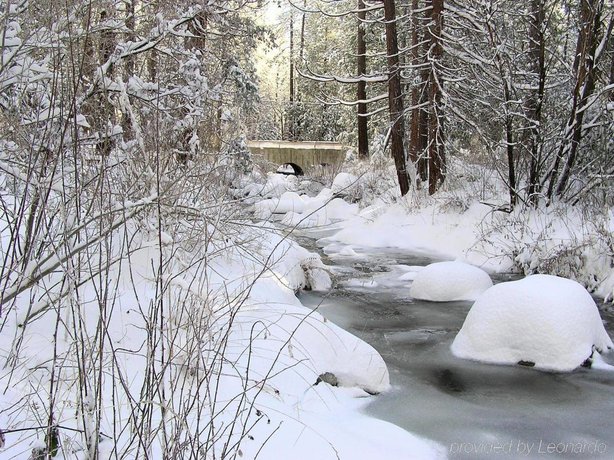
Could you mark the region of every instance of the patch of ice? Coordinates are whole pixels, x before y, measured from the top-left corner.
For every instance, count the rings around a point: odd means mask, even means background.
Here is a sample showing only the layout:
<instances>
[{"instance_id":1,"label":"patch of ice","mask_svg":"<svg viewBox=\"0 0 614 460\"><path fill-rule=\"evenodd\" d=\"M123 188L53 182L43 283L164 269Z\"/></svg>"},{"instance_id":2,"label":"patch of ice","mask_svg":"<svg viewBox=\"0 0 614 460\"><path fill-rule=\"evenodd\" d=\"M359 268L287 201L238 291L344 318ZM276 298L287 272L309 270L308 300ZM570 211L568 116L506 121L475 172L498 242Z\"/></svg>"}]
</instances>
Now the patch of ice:
<instances>
[{"instance_id":1,"label":"patch of ice","mask_svg":"<svg viewBox=\"0 0 614 460\"><path fill-rule=\"evenodd\" d=\"M346 246L338 252L338 255L343 256L354 257L358 256L358 253L355 252L351 246Z\"/></svg>"},{"instance_id":2,"label":"patch of ice","mask_svg":"<svg viewBox=\"0 0 614 460\"><path fill-rule=\"evenodd\" d=\"M447 261L430 264L416 274L410 289L410 294L412 298L439 302L465 300L474 300L481 294L493 285L488 274L479 268L462 262L454 261Z\"/></svg>"},{"instance_id":3,"label":"patch of ice","mask_svg":"<svg viewBox=\"0 0 614 460\"><path fill-rule=\"evenodd\" d=\"M377 282L371 279L353 278L355 279L350 279L342 283L343 287L356 288L375 288L379 286Z\"/></svg>"},{"instance_id":4,"label":"patch of ice","mask_svg":"<svg viewBox=\"0 0 614 460\"><path fill-rule=\"evenodd\" d=\"M614 346L603 325L596 304L588 292L577 282L568 279L547 275L533 275L521 280L498 284L489 289L475 302L451 347L453 354L458 357L491 363L512 365L522 363L544 370L559 371L571 371L580 366L597 351L610 349Z\"/></svg>"}]
</instances>

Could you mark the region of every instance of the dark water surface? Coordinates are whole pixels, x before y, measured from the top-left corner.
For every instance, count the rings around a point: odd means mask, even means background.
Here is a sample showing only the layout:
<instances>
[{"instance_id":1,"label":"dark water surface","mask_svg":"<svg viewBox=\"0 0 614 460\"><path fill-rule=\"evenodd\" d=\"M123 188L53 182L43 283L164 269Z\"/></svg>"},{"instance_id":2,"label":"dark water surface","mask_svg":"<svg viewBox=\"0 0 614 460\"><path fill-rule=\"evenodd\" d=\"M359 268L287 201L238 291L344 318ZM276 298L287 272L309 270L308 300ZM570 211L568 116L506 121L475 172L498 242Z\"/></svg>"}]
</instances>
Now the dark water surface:
<instances>
[{"instance_id":1,"label":"dark water surface","mask_svg":"<svg viewBox=\"0 0 614 460\"><path fill-rule=\"evenodd\" d=\"M448 349L471 307L471 302L436 303L416 300L409 297L409 281L400 281L399 277L409 270L406 266L427 264L431 261L423 254L417 256L382 250L371 250L356 257L324 257L326 263L334 267L338 286L328 294L308 292L299 294L303 305L316 309L327 318L366 341L379 351L389 367L392 390L374 398L366 410L369 414L396 424L416 434L436 441L447 447L450 458L551 458L614 459L614 372L591 369L581 369L572 373L548 373L518 366L494 366L458 359ZM614 312L611 307L599 305L610 336L614 337ZM500 275L496 281L508 280L514 276ZM614 363L612 353L604 358Z\"/></svg>"}]
</instances>

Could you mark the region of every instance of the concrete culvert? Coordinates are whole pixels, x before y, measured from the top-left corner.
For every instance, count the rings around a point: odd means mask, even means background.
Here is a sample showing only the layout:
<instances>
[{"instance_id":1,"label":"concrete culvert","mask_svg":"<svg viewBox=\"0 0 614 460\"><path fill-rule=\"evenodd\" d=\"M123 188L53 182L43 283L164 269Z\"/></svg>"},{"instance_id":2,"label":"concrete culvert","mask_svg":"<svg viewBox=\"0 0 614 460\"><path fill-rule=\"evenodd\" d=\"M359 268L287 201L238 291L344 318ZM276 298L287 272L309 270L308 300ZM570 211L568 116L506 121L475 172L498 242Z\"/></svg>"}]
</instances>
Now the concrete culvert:
<instances>
[{"instance_id":1,"label":"concrete culvert","mask_svg":"<svg viewBox=\"0 0 614 460\"><path fill-rule=\"evenodd\" d=\"M304 175L304 172L302 168L298 165L294 163L285 163L281 165L277 169L276 173L280 174L289 175L293 175L300 176Z\"/></svg>"}]
</instances>

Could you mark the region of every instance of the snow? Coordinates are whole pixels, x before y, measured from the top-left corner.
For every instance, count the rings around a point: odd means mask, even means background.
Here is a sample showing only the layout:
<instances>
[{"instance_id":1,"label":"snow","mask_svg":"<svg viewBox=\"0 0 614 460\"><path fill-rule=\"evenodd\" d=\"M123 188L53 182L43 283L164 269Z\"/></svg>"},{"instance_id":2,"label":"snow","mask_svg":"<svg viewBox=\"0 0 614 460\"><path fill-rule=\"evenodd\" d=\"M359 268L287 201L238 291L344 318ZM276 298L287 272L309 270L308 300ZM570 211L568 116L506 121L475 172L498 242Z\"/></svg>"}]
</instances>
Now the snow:
<instances>
[{"instance_id":1,"label":"snow","mask_svg":"<svg viewBox=\"0 0 614 460\"><path fill-rule=\"evenodd\" d=\"M329 226L337 222L348 221L357 215L359 211L358 204L351 204L340 198L335 198L332 189L324 188L314 197L297 193L299 184L295 176L275 175L268 175L266 184L259 188L251 186L246 188L248 194L254 196L258 194L269 198L254 203L255 218L266 220L270 219L274 214L281 215L281 223L289 227L309 228Z\"/></svg>"},{"instance_id":2,"label":"snow","mask_svg":"<svg viewBox=\"0 0 614 460\"><path fill-rule=\"evenodd\" d=\"M203 249L186 252L181 234L136 231L130 241L139 247L109 273L117 294L114 310L107 319L109 339L117 351L113 360L117 368L101 389L104 395L116 394L115 405L104 405L101 431L113 433L112 423L129 423L131 411L130 398L138 400L145 375L147 356L130 350L141 350L147 338L145 313L156 295L157 277L153 268L161 256L168 260L162 280L167 289L164 301L169 302L166 330L172 352L172 365L166 403L172 415L164 423L168 426L197 426L198 420L210 420L223 429L216 438L218 444L240 442L241 457L275 459L283 457L329 459L344 458L369 460L383 455L391 459L406 459L408 450L423 458L445 458L445 449L441 446L415 436L391 424L364 415L359 412L375 394L389 390L390 384L388 370L380 354L369 345L300 303L294 292L304 288L328 290L332 284L327 268L318 255L308 251L268 226L258 224L241 228L241 241L235 232L227 231L223 238L211 241L211 257L201 271L188 261ZM73 340L53 342L55 321L30 321L21 347L21 360L26 366L15 370L11 390L0 396L0 406L16 406L30 390L40 384L40 370L52 360L55 352L72 364L70 355L63 357ZM62 426L73 427L78 385L71 384L74 375L66 370L58 393L67 404L58 407L55 417ZM209 386L206 393L201 391L202 407L196 411L186 411L182 387L191 392L205 380ZM29 450L44 437L19 439L20 435L10 433L2 455L15 455L28 442ZM83 307L95 302L97 292L91 282L79 289ZM95 331L98 326L95 310L84 317L83 331ZM0 354L7 356L14 338L10 333L0 336ZM316 381L325 372L333 373L339 382L337 388ZM0 426L29 426L27 419L20 425L0 414ZM110 455L115 446L103 440L100 447L102 458ZM61 428L63 444L69 446L74 433ZM114 377L120 371L126 386L114 387ZM161 447L155 440L151 452L152 457L161 457ZM129 439L120 435L115 442L121 452ZM216 369L216 373L202 380L209 369ZM243 426L249 435L239 441ZM229 429L235 421L240 424L235 431ZM10 377L6 375L0 379L5 385ZM207 398L215 394L215 405ZM218 354L223 347L223 360Z\"/></svg>"},{"instance_id":3,"label":"snow","mask_svg":"<svg viewBox=\"0 0 614 460\"><path fill-rule=\"evenodd\" d=\"M358 181L357 177L351 174L342 172L342 173L337 174L333 180L331 189L334 194L343 194L348 192L353 187L357 186Z\"/></svg>"},{"instance_id":4,"label":"snow","mask_svg":"<svg viewBox=\"0 0 614 460\"><path fill-rule=\"evenodd\" d=\"M288 191L283 193L276 203L275 210L276 213L280 213L295 212L299 213L303 211L305 207L305 202L296 192Z\"/></svg>"},{"instance_id":5,"label":"snow","mask_svg":"<svg viewBox=\"0 0 614 460\"><path fill-rule=\"evenodd\" d=\"M514 365L523 362L543 370L567 372L576 369L595 354L613 347L613 343L605 330L595 303L591 296L580 284L571 280L549 275L532 275L521 280L498 284L486 291L473 305L451 347L453 353L457 357L498 364Z\"/></svg>"},{"instance_id":6,"label":"snow","mask_svg":"<svg viewBox=\"0 0 614 460\"><path fill-rule=\"evenodd\" d=\"M459 259L480 265L486 263L489 268L499 267L498 261L489 261L478 253L468 250L473 247L477 239L478 223L492 210L488 207L477 203L461 214L453 211L441 211L435 203L418 210L408 211L408 205L402 202L384 206L375 205L361 210L353 221L331 237L323 240L322 244L335 241L354 246L374 248L395 248L418 253L427 253L437 259Z\"/></svg>"},{"instance_id":7,"label":"snow","mask_svg":"<svg viewBox=\"0 0 614 460\"><path fill-rule=\"evenodd\" d=\"M481 294L493 285L489 275L479 268L462 262L454 261L432 263L416 274L410 289L410 294L413 298L439 302L466 300L474 300Z\"/></svg>"},{"instance_id":8,"label":"snow","mask_svg":"<svg viewBox=\"0 0 614 460\"><path fill-rule=\"evenodd\" d=\"M282 218L281 222L285 225L292 227L305 228L322 227L329 226L337 222L346 221L350 219L358 213L358 204L350 204L340 198L331 199L319 196L312 199L304 196L305 208L300 212L290 211Z\"/></svg>"},{"instance_id":9,"label":"snow","mask_svg":"<svg viewBox=\"0 0 614 460\"><path fill-rule=\"evenodd\" d=\"M499 271L520 268L527 271L542 269L546 261L559 270L561 265L584 267L575 274L580 278L597 273L594 288L606 297L614 292L614 278L605 247L574 232L586 224L577 215L556 209L499 213L477 199L446 192L432 197L418 196L415 190L403 199L373 172L340 173L315 196L310 182L278 174L253 173L232 191L252 206L256 220L279 220L279 224L249 222L245 225L202 223L203 238L190 240L193 230L157 229L155 222L130 224L113 234L127 233L129 259L120 247L109 247L110 257L119 256L104 283L114 287L114 309L105 320L116 363L100 390L106 405L108 395L117 393L117 406L104 405L101 431L112 432L114 424L128 424L132 410L129 401L139 400L147 367L146 352L132 353L146 348L149 312L158 303L158 288L163 285L167 324L159 340L169 340L168 404L169 426L196 426L200 420L213 420L222 433L215 443L240 443L240 457L273 459L285 457L312 459L445 458L444 448L360 412L377 393L390 391L390 378L384 360L374 348L300 303L300 290L330 291L334 276L318 255L301 247L286 235L296 226L308 235L327 234L319 243L329 257L357 261L369 260L365 248L388 248L445 261L423 267L391 264L391 271L343 279L343 273L334 281L358 295L372 289L402 288L414 298L441 301L477 299L451 349L457 357L499 364L533 363L539 370L572 371L591 356L595 368L611 370L595 351L612 347L590 295L574 281L542 275L493 286L488 274L477 266ZM28 322L21 344L20 367L0 379L11 390L0 396L1 406L10 408L42 385L41 374L56 352L68 365L56 393L68 403L54 414L62 425L80 429L73 416L78 405L77 363L72 357L74 342L68 333L54 344L55 308L61 289L59 274L50 273L43 282L50 287L42 296L34 291L20 297L11 321ZM78 315L83 315L83 332L94 337L99 323L97 279L87 279L79 288ZM207 374L207 394L215 394L215 402L201 393L203 407L196 412L182 410L189 405L181 398L196 388L192 376ZM18 424L0 413L0 426L30 426L42 413L24 404ZM8 357L18 330L0 336L0 355ZM42 442L23 435L20 445L13 434L6 454L13 454L26 443ZM324 372L334 374L339 386L317 381ZM149 197L142 202L123 204L135 212L154 200ZM229 429L235 423L248 431L253 440ZM116 443L120 451L128 441L123 431ZM614 214L610 213L605 232L614 230ZM152 450L154 458L162 454L157 439ZM75 319L61 317L62 329ZM81 435L62 431L64 440ZM113 386L119 374L126 387ZM169 390L185 386L185 395ZM559 254L571 254L560 263Z\"/></svg>"}]
</instances>

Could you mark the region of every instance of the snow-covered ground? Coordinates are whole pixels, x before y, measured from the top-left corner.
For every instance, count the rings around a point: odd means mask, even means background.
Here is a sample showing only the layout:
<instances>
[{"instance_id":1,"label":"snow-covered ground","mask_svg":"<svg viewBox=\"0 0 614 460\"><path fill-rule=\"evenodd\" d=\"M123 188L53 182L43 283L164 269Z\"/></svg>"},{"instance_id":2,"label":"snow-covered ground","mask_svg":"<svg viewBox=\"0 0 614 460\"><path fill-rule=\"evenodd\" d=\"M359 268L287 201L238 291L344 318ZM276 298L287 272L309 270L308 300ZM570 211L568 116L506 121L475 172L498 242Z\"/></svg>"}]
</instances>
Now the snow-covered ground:
<instances>
[{"instance_id":1,"label":"snow-covered ground","mask_svg":"<svg viewBox=\"0 0 614 460\"><path fill-rule=\"evenodd\" d=\"M44 277L43 286L24 291L3 319L0 355L6 365L1 375L0 426L4 437L3 458L26 458L50 446L49 435L59 442L58 458L87 458L98 444L103 457L141 458L146 453L154 458L198 451L205 458L240 457L244 458L425 459L445 457L448 448L361 413L366 404L391 388L387 366L374 348L330 322L314 309L304 307L294 294L301 289L328 291L334 282L319 255L305 250L290 238L297 229L317 238L328 258L369 261L364 248L392 248L446 262L425 268L398 265L394 281L414 296L436 301L487 298L492 289L488 273L550 269L552 273L572 277L603 296L613 296L614 276L608 246L614 224L612 211L588 224L580 212L550 209L505 213L496 209L501 196L496 186L485 196L451 188L429 198L420 190L400 199L388 172L355 165L315 192L312 182L287 175L246 178L234 193L253 206L255 221L207 215L198 231L180 218L171 230L160 230L160 222L128 219L106 246L94 246L82 259ZM576 324L578 340L567 345L584 356L591 347L606 348L612 344L597 328L600 320L588 306L590 322ZM489 315L471 315L455 349L470 358L508 364L517 358L489 360L468 351L472 328L480 329ZM543 366L540 355L518 357L545 369L569 370L579 365L548 356ZM369 290L389 284L385 275L380 280L345 279L345 288ZM537 282L546 293L556 288ZM552 350L556 344L531 347ZM555 315L552 308L540 314ZM95 260L101 270L91 268Z\"/></svg>"},{"instance_id":2,"label":"snow-covered ground","mask_svg":"<svg viewBox=\"0 0 614 460\"><path fill-rule=\"evenodd\" d=\"M31 302L36 293L21 297L9 313L0 340L0 355L7 364L18 351L18 361L4 368L0 380L4 390L0 397L0 427L3 433L2 458L26 458L47 453L48 430L44 429L51 417L59 448L55 458L90 458L93 447L83 440L99 437L100 458L113 458L117 452L126 459L194 456L196 442L200 458L324 459L445 458L444 447L417 437L389 423L362 414L359 409L390 386L388 371L380 355L369 345L323 318L320 314L301 305L294 293L301 289L328 290L332 282L318 255L303 249L269 224L226 223L226 233L210 239L208 247L196 247L188 236L128 225L130 256L113 265L104 278L102 289L97 279L84 282L78 289L79 299L70 297L61 310L45 305L45 300L57 292L56 275L50 276L48 291L42 293L40 314L33 315ZM103 286L112 288L112 308L100 303ZM50 381L54 402L36 396Z\"/></svg>"}]
</instances>

